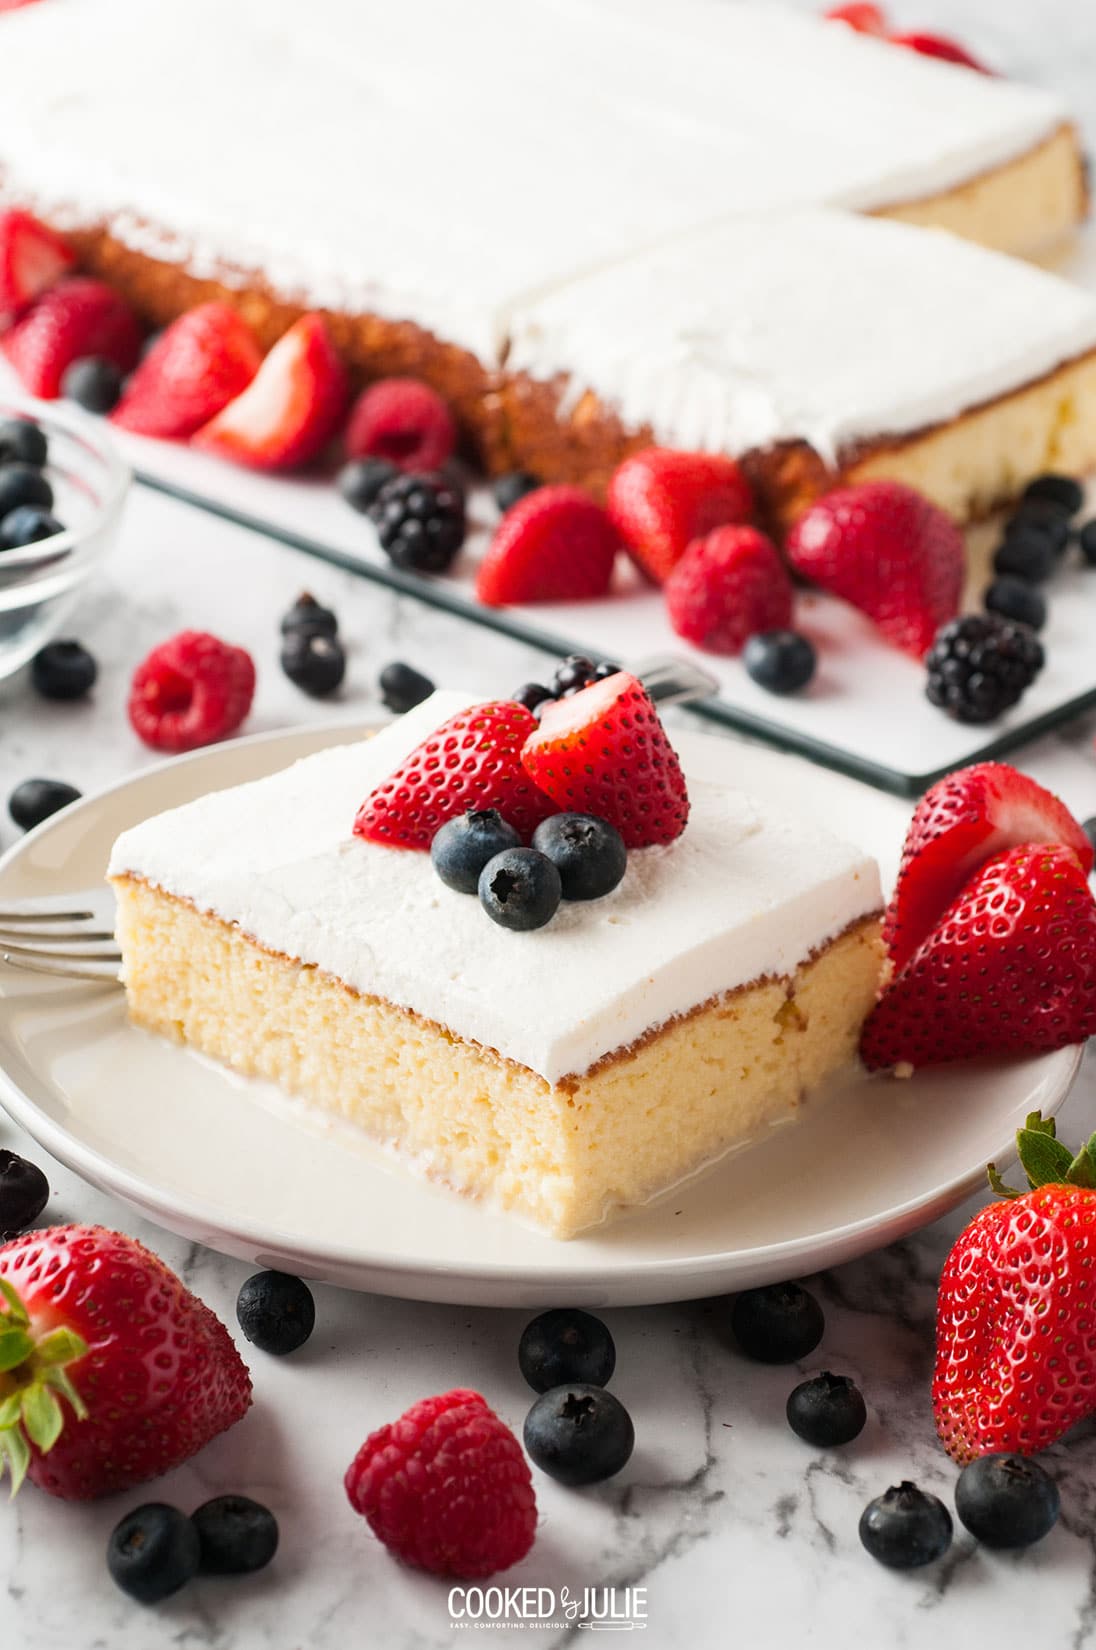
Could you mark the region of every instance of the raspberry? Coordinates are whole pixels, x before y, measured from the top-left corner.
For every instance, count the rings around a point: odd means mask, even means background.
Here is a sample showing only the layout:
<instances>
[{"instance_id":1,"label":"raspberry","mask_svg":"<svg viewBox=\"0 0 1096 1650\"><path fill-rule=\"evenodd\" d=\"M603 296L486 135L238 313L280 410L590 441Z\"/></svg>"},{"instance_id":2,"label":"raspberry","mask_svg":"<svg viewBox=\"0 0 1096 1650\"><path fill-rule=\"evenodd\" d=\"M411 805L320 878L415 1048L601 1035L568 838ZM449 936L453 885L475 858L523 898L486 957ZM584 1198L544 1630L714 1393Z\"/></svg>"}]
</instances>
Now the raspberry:
<instances>
[{"instance_id":1,"label":"raspberry","mask_svg":"<svg viewBox=\"0 0 1096 1650\"><path fill-rule=\"evenodd\" d=\"M221 740L236 731L248 714L255 690L255 667L247 651L225 643L209 633L184 631L152 650L133 675L128 706L130 722L141 739L155 749L176 754Z\"/></svg>"},{"instance_id":2,"label":"raspberry","mask_svg":"<svg viewBox=\"0 0 1096 1650\"><path fill-rule=\"evenodd\" d=\"M724 526L693 542L665 580L665 593L671 625L677 634L712 652L738 655L752 635L787 628L792 616L792 593L789 578L773 544L762 533L749 526Z\"/></svg>"},{"instance_id":3,"label":"raspberry","mask_svg":"<svg viewBox=\"0 0 1096 1650\"><path fill-rule=\"evenodd\" d=\"M345 437L348 457L382 457L406 471L431 471L439 469L452 454L456 440L456 428L447 404L430 386L412 378L393 377L375 382L363 391L352 409Z\"/></svg>"},{"instance_id":4,"label":"raspberry","mask_svg":"<svg viewBox=\"0 0 1096 1650\"><path fill-rule=\"evenodd\" d=\"M458 1389L418 1401L397 1420L371 1433L351 1463L344 1480L348 1498L381 1542L405 1562L431 1572L471 1579L484 1578L518 1563L532 1547L536 1524L536 1504L530 1469L516 1437L474 1390Z\"/></svg>"}]
</instances>

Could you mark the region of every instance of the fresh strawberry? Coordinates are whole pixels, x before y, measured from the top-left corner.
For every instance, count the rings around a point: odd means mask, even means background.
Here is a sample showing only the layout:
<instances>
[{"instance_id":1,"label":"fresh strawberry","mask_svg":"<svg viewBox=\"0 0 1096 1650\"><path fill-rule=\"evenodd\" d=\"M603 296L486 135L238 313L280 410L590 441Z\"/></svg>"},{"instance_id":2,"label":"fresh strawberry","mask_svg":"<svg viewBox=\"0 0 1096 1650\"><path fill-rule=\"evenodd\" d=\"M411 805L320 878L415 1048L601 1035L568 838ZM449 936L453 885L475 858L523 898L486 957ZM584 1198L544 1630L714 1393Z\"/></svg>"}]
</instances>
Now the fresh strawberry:
<instances>
[{"instance_id":1,"label":"fresh strawberry","mask_svg":"<svg viewBox=\"0 0 1096 1650\"><path fill-rule=\"evenodd\" d=\"M74 255L62 238L27 212L19 209L12 209L0 214L0 319L18 316L37 298L57 283L75 261Z\"/></svg>"},{"instance_id":2,"label":"fresh strawberry","mask_svg":"<svg viewBox=\"0 0 1096 1650\"><path fill-rule=\"evenodd\" d=\"M838 5L827 10L822 14L826 20L843 22L857 32L877 36L887 35L888 25L884 12L880 7L865 0L854 0L854 3Z\"/></svg>"},{"instance_id":3,"label":"fresh strawberry","mask_svg":"<svg viewBox=\"0 0 1096 1650\"><path fill-rule=\"evenodd\" d=\"M626 672L618 672L548 706L521 751L525 771L560 810L595 814L615 826L629 849L673 842L685 828L690 807L684 774L655 709L639 680Z\"/></svg>"},{"instance_id":4,"label":"fresh strawberry","mask_svg":"<svg viewBox=\"0 0 1096 1650\"><path fill-rule=\"evenodd\" d=\"M215 301L200 305L182 315L163 332L130 379L111 418L120 427L142 434L165 438L186 438L216 415L253 380L261 364L262 354L246 321L227 303Z\"/></svg>"},{"instance_id":5,"label":"fresh strawberry","mask_svg":"<svg viewBox=\"0 0 1096 1650\"><path fill-rule=\"evenodd\" d=\"M64 279L39 298L3 338L3 350L29 393L46 400L58 397L65 371L72 362L86 356L99 356L113 363L122 373L128 372L137 360L141 345L141 330L133 311L113 289L96 279L78 276Z\"/></svg>"},{"instance_id":6,"label":"fresh strawberry","mask_svg":"<svg viewBox=\"0 0 1096 1650\"><path fill-rule=\"evenodd\" d=\"M1032 779L1006 764L985 762L952 773L930 788L920 800L907 831L895 890L885 916L884 936L895 971L902 969L970 879L987 860L1012 847L1038 843L1061 844L1073 850L1087 875L1093 868L1093 847L1084 831L1062 802Z\"/></svg>"},{"instance_id":7,"label":"fresh strawberry","mask_svg":"<svg viewBox=\"0 0 1096 1650\"><path fill-rule=\"evenodd\" d=\"M925 31L912 31L889 35L890 43L910 49L920 54L965 67L987 75L993 73L963 46L949 37Z\"/></svg>"},{"instance_id":8,"label":"fresh strawberry","mask_svg":"<svg viewBox=\"0 0 1096 1650\"><path fill-rule=\"evenodd\" d=\"M937 1431L947 1451L960 1465L988 1453L1038 1453L1052 1444L1077 1422L1096 1412L1096 1315L1092 1305L1091 1270L1096 1241L1096 1160L1091 1139L1076 1156L1057 1138L1054 1122L1035 1112L1016 1136L1019 1155L1030 1189L1019 1194L1003 1184L991 1164L990 1183L1000 1199L984 1207L960 1234L944 1265L939 1284L932 1402Z\"/></svg>"},{"instance_id":9,"label":"fresh strawberry","mask_svg":"<svg viewBox=\"0 0 1096 1650\"><path fill-rule=\"evenodd\" d=\"M395 377L380 380L364 388L353 407L348 420L345 443L348 458L373 457L384 459L407 472L430 472L440 469L452 455L456 442L457 428L445 400L427 384L413 378Z\"/></svg>"},{"instance_id":10,"label":"fresh strawberry","mask_svg":"<svg viewBox=\"0 0 1096 1650\"><path fill-rule=\"evenodd\" d=\"M26 1473L42 1489L65 1500L85 1500L123 1490L172 1470L245 1415L252 1399L249 1374L224 1326L157 1256L131 1237L96 1226L69 1225L31 1231L0 1248L0 1371L0 1472L6 1460L16 1489Z\"/></svg>"},{"instance_id":11,"label":"fresh strawberry","mask_svg":"<svg viewBox=\"0 0 1096 1650\"><path fill-rule=\"evenodd\" d=\"M252 658L245 650L226 643L206 632L183 631L153 649L133 673L127 709L131 724L141 740L156 750L172 753L187 751L224 739L237 730L249 713L254 694L256 674Z\"/></svg>"},{"instance_id":12,"label":"fresh strawberry","mask_svg":"<svg viewBox=\"0 0 1096 1650\"><path fill-rule=\"evenodd\" d=\"M787 571L770 539L750 526L723 526L691 544L666 579L665 591L670 623L677 634L710 651L732 655L740 653L751 634L788 627L792 611L792 593Z\"/></svg>"},{"instance_id":13,"label":"fresh strawberry","mask_svg":"<svg viewBox=\"0 0 1096 1650\"><path fill-rule=\"evenodd\" d=\"M786 552L797 572L866 613L890 644L921 660L940 626L957 615L965 572L965 553L962 533L949 515L918 492L893 480L877 480L837 490L814 502L796 522L786 540Z\"/></svg>"},{"instance_id":14,"label":"fresh strawberry","mask_svg":"<svg viewBox=\"0 0 1096 1650\"><path fill-rule=\"evenodd\" d=\"M309 313L296 322L273 347L250 384L192 437L195 446L261 471L301 467L317 455L334 434L343 415L348 393L348 378L321 316Z\"/></svg>"},{"instance_id":15,"label":"fresh strawberry","mask_svg":"<svg viewBox=\"0 0 1096 1650\"><path fill-rule=\"evenodd\" d=\"M663 582L693 540L703 537L720 525L748 521L754 503L748 483L733 459L717 454L682 452L654 446L632 455L617 468L608 487L608 510L613 523L636 563L656 582Z\"/></svg>"},{"instance_id":16,"label":"fresh strawberry","mask_svg":"<svg viewBox=\"0 0 1096 1650\"><path fill-rule=\"evenodd\" d=\"M605 511L577 486L545 486L527 494L504 514L479 569L475 591L481 602L490 606L548 601L582 600L603 595L608 591L619 543L617 532Z\"/></svg>"},{"instance_id":17,"label":"fresh strawberry","mask_svg":"<svg viewBox=\"0 0 1096 1650\"><path fill-rule=\"evenodd\" d=\"M916 1067L981 1056L1045 1052L1082 1042L1096 1031L1096 906L1082 865L1070 848L1058 845L1025 845L994 856L977 871L885 991L862 1028L860 1055L869 1070L907 1064Z\"/></svg>"},{"instance_id":18,"label":"fresh strawberry","mask_svg":"<svg viewBox=\"0 0 1096 1650\"><path fill-rule=\"evenodd\" d=\"M354 822L355 835L392 847L428 850L435 834L445 822L472 809L497 809L514 828L527 838L543 818L558 811L556 805L529 780L521 761L522 746L537 726L531 712L513 701L494 701L471 707L445 721L403 761L397 770L365 799Z\"/></svg>"}]
</instances>

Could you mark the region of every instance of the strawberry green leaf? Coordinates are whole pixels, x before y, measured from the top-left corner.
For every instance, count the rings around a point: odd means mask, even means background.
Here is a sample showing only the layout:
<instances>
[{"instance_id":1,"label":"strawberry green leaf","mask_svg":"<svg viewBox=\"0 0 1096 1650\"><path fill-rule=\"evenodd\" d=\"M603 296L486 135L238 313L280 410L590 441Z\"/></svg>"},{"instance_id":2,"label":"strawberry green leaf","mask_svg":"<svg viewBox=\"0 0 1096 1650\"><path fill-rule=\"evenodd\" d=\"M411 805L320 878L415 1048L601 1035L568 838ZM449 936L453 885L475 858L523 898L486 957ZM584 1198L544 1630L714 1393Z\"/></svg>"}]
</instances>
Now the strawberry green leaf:
<instances>
[{"instance_id":1,"label":"strawberry green leaf","mask_svg":"<svg viewBox=\"0 0 1096 1650\"><path fill-rule=\"evenodd\" d=\"M1034 1128L1025 1127L1017 1132L1018 1155L1033 1190L1043 1185L1066 1182L1073 1160L1073 1155L1067 1147L1040 1127Z\"/></svg>"},{"instance_id":2,"label":"strawberry green leaf","mask_svg":"<svg viewBox=\"0 0 1096 1650\"><path fill-rule=\"evenodd\" d=\"M1096 1189L1096 1137L1091 1137L1080 1149L1072 1160L1067 1176L1068 1183L1090 1189Z\"/></svg>"},{"instance_id":3,"label":"strawberry green leaf","mask_svg":"<svg viewBox=\"0 0 1096 1650\"><path fill-rule=\"evenodd\" d=\"M20 1390L15 1390L0 1401L0 1432L15 1425L21 1417L22 1394Z\"/></svg>"},{"instance_id":4,"label":"strawberry green leaf","mask_svg":"<svg viewBox=\"0 0 1096 1650\"><path fill-rule=\"evenodd\" d=\"M80 1336L70 1329L63 1327L49 1333L37 1343L35 1348L36 1362L39 1366L53 1366L67 1364L87 1355L89 1349L87 1344Z\"/></svg>"},{"instance_id":5,"label":"strawberry green leaf","mask_svg":"<svg viewBox=\"0 0 1096 1650\"><path fill-rule=\"evenodd\" d=\"M58 1440L63 1429L64 1420L60 1404L55 1394L42 1384L35 1384L24 1391L22 1405L22 1419L29 1439L44 1453L48 1452Z\"/></svg>"},{"instance_id":6,"label":"strawberry green leaf","mask_svg":"<svg viewBox=\"0 0 1096 1650\"><path fill-rule=\"evenodd\" d=\"M0 1277L0 1294L7 1305L7 1311L0 1314L7 1326L25 1328L29 1325L29 1315L19 1295L7 1279Z\"/></svg>"},{"instance_id":7,"label":"strawberry green leaf","mask_svg":"<svg viewBox=\"0 0 1096 1650\"><path fill-rule=\"evenodd\" d=\"M1014 1199L1024 1195L1021 1191L1011 1187L1003 1182L995 1164L991 1162L987 1167L987 1177L991 1189L997 1197L1007 1199Z\"/></svg>"},{"instance_id":8,"label":"strawberry green leaf","mask_svg":"<svg viewBox=\"0 0 1096 1650\"><path fill-rule=\"evenodd\" d=\"M65 1397L77 1418L82 1420L87 1418L88 1410L66 1371L58 1366L44 1368L41 1377L43 1384Z\"/></svg>"},{"instance_id":9,"label":"strawberry green leaf","mask_svg":"<svg viewBox=\"0 0 1096 1650\"><path fill-rule=\"evenodd\" d=\"M0 1329L0 1373L12 1370L27 1360L33 1352L35 1347L34 1340L26 1330L21 1328Z\"/></svg>"},{"instance_id":10,"label":"strawberry green leaf","mask_svg":"<svg viewBox=\"0 0 1096 1650\"><path fill-rule=\"evenodd\" d=\"M1024 1126L1026 1130L1045 1133L1053 1139L1056 1135L1056 1120L1052 1117L1044 1118L1039 1110L1027 1115Z\"/></svg>"},{"instance_id":11,"label":"strawberry green leaf","mask_svg":"<svg viewBox=\"0 0 1096 1650\"><path fill-rule=\"evenodd\" d=\"M30 1449L22 1430L17 1426L0 1433L0 1476L6 1463L11 1475L11 1497L17 1493L25 1477L31 1458Z\"/></svg>"}]
</instances>

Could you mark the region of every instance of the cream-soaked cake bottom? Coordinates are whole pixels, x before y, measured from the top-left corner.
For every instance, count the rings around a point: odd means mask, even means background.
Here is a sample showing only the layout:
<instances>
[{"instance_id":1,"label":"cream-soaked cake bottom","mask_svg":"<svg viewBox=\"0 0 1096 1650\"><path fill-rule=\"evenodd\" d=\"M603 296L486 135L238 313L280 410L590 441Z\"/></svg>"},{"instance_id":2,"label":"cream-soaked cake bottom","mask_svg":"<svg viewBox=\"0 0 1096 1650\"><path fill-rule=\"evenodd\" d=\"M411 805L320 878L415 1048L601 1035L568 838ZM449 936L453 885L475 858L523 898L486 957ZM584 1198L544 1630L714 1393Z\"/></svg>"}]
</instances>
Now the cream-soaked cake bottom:
<instances>
[{"instance_id":1,"label":"cream-soaked cake bottom","mask_svg":"<svg viewBox=\"0 0 1096 1650\"><path fill-rule=\"evenodd\" d=\"M860 919L786 978L762 980L717 998L602 1061L589 1072L554 1084L447 1029L378 999L358 995L323 971L266 951L238 930L131 876L115 879L126 989L134 1022L216 1058L244 1075L263 1077L391 1145L432 1176L566 1239L618 1209L642 1202L764 1128L793 1114L804 1095L854 1056L861 1025L875 997L882 962L878 918Z\"/></svg>"}]
</instances>

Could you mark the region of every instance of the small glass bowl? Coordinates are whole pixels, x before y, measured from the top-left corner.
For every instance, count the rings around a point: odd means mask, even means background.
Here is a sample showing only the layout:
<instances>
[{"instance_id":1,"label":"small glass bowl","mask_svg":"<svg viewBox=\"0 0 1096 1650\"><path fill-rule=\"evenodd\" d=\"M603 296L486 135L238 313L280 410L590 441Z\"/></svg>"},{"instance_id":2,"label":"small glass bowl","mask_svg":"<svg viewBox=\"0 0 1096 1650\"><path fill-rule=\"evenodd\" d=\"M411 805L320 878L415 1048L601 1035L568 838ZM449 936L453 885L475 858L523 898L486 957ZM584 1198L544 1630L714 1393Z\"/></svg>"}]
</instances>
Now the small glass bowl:
<instances>
[{"instance_id":1,"label":"small glass bowl","mask_svg":"<svg viewBox=\"0 0 1096 1650\"><path fill-rule=\"evenodd\" d=\"M30 402L20 403L0 396L0 419L30 418L40 426L49 444L45 472L55 494L53 512L65 525L65 532L25 547L0 552L0 680L21 668L64 625L86 581L107 556L115 541L122 508L132 476L100 424L77 414L56 411L48 404Z\"/></svg>"}]
</instances>

